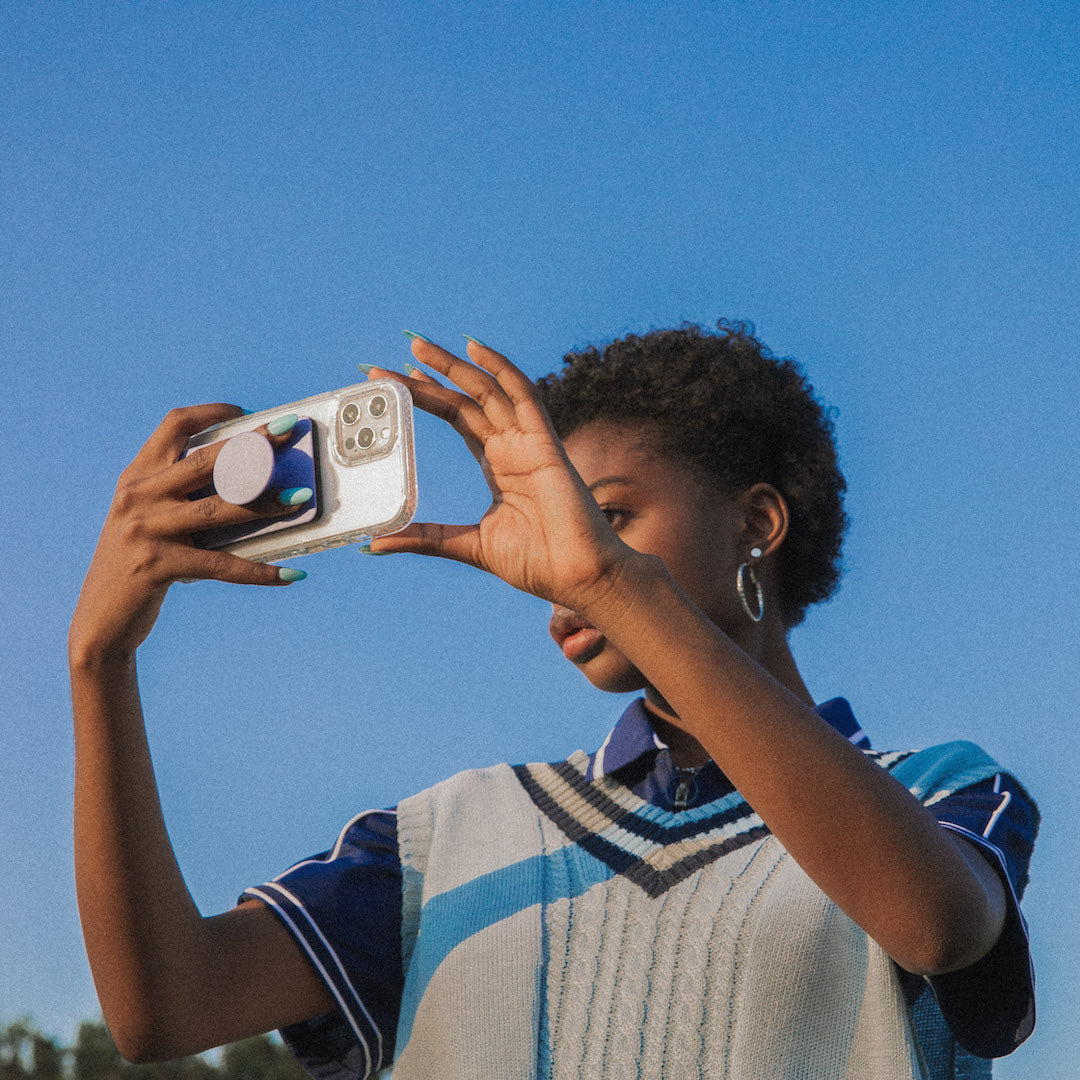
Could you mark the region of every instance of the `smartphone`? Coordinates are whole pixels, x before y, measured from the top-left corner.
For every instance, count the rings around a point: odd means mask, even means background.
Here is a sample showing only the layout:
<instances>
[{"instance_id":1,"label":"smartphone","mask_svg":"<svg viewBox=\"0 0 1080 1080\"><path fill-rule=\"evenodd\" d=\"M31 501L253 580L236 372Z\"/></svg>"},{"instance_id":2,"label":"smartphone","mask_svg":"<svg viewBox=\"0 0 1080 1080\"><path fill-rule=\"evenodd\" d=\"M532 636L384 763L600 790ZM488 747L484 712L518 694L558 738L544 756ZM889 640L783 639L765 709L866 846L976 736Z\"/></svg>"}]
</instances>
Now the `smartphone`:
<instances>
[{"instance_id":1,"label":"smartphone","mask_svg":"<svg viewBox=\"0 0 1080 1080\"><path fill-rule=\"evenodd\" d=\"M190 438L186 452L257 429L277 417L294 413L300 418L286 446L275 450L274 488L311 486L315 497L291 515L200 532L193 537L199 547L225 550L253 561L276 561L399 531L409 524L416 510L417 488L411 395L405 387L392 379L375 379L247 415L206 430ZM212 486L192 494L200 498L215 492Z\"/></svg>"}]
</instances>

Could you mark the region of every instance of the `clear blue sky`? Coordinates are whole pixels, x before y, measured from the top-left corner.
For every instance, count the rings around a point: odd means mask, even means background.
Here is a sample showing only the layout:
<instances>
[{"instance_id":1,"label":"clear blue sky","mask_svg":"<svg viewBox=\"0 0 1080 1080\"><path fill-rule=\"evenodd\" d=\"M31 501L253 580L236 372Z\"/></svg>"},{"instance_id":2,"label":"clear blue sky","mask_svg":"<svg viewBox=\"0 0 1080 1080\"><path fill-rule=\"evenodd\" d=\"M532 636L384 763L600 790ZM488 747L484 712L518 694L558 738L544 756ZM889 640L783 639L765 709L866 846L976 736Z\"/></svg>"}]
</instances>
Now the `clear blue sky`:
<instances>
[{"instance_id":1,"label":"clear blue sky","mask_svg":"<svg viewBox=\"0 0 1080 1080\"><path fill-rule=\"evenodd\" d=\"M1040 1024L1031 1042L997 1070L1002 1077L1071 1075L1080 1056L1075 845L1078 671L1080 204L1080 11L1074 3L558 2L136 4L9 1L0 8L0 362L8 392L8 508L3 521L0 772L0 1023L26 1013L62 1037L97 1008L76 921L71 865L71 744L63 645L67 621L117 474L170 405L220 399L259 409L354 381L359 360L398 365L408 358L405 326L452 345L464 330L501 348L534 376L553 369L566 349L688 319L750 318L773 351L803 360L820 394L835 407L853 522L842 592L793 635L796 654L816 696L847 695L879 747L974 738L1027 782L1046 816L1027 904L1040 986ZM590 689L548 641L545 606L467 568L411 557L369 560L348 549L304 559L305 583L274 592L201 584L176 588L141 659L144 700L171 833L194 894L206 912L229 906L240 889L329 844L358 809L390 803L459 768L502 760L551 759L599 743L624 704ZM427 417L419 425L421 518L466 520L483 510L485 488L456 440Z\"/></svg>"}]
</instances>

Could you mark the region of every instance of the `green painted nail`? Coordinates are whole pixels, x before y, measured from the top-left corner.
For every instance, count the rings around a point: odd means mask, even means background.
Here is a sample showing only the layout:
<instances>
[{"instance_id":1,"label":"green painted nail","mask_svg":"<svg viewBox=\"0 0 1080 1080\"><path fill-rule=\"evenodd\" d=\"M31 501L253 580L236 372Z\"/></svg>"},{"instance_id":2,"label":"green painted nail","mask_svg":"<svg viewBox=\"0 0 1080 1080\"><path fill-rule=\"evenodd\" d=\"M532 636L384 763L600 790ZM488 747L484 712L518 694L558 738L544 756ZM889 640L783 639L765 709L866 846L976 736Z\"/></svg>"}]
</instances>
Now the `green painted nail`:
<instances>
[{"instance_id":1,"label":"green painted nail","mask_svg":"<svg viewBox=\"0 0 1080 1080\"><path fill-rule=\"evenodd\" d=\"M370 542L365 542L358 545L357 548L358 552L365 555L378 556L393 554L390 552L376 552L372 550Z\"/></svg>"},{"instance_id":2,"label":"green painted nail","mask_svg":"<svg viewBox=\"0 0 1080 1080\"><path fill-rule=\"evenodd\" d=\"M468 341L476 344L484 348L486 348L492 351L496 351L490 346L476 338L464 333L461 335Z\"/></svg>"},{"instance_id":3,"label":"green painted nail","mask_svg":"<svg viewBox=\"0 0 1080 1080\"><path fill-rule=\"evenodd\" d=\"M371 370L377 365L366 363L361 363L357 365L357 366L360 371L366 375L370 374Z\"/></svg>"},{"instance_id":4,"label":"green painted nail","mask_svg":"<svg viewBox=\"0 0 1080 1080\"><path fill-rule=\"evenodd\" d=\"M295 426L299 419L296 414L287 414L277 418L268 423L267 429L271 435L282 435L290 431Z\"/></svg>"},{"instance_id":5,"label":"green painted nail","mask_svg":"<svg viewBox=\"0 0 1080 1080\"><path fill-rule=\"evenodd\" d=\"M416 365L407 362L403 364L403 369L406 375L410 375L415 372L419 372L422 370Z\"/></svg>"},{"instance_id":6,"label":"green painted nail","mask_svg":"<svg viewBox=\"0 0 1080 1080\"><path fill-rule=\"evenodd\" d=\"M278 571L280 580L290 583L303 580L307 577L307 573L300 569L289 567L280 567Z\"/></svg>"},{"instance_id":7,"label":"green painted nail","mask_svg":"<svg viewBox=\"0 0 1080 1080\"><path fill-rule=\"evenodd\" d=\"M430 339L419 333L409 330L404 330L403 333L411 339L418 339L426 343L435 344Z\"/></svg>"},{"instance_id":8,"label":"green painted nail","mask_svg":"<svg viewBox=\"0 0 1080 1080\"><path fill-rule=\"evenodd\" d=\"M309 487L295 487L282 490L279 494L279 499L282 504L286 506L298 506L309 501L313 496L313 490Z\"/></svg>"}]
</instances>

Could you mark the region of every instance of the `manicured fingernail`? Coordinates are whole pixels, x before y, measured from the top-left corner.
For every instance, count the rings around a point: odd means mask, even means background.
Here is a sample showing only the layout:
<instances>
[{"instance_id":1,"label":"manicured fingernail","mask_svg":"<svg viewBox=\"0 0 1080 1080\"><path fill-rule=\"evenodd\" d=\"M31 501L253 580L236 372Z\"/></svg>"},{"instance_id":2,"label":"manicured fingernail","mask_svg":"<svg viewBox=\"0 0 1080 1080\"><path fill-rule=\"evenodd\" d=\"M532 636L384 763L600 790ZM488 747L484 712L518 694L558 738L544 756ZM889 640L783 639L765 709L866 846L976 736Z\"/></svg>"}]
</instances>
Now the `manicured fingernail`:
<instances>
[{"instance_id":1,"label":"manicured fingernail","mask_svg":"<svg viewBox=\"0 0 1080 1080\"><path fill-rule=\"evenodd\" d=\"M357 551L362 554L376 556L392 554L391 552L376 552L371 549L370 542L365 542L357 545Z\"/></svg>"},{"instance_id":2,"label":"manicured fingernail","mask_svg":"<svg viewBox=\"0 0 1080 1080\"><path fill-rule=\"evenodd\" d=\"M411 375L414 373L423 371L417 366L407 362L403 364L403 369L406 375Z\"/></svg>"},{"instance_id":3,"label":"manicured fingernail","mask_svg":"<svg viewBox=\"0 0 1080 1080\"><path fill-rule=\"evenodd\" d=\"M418 339L426 343L435 344L430 339L419 333L409 330L404 330L403 333L411 339Z\"/></svg>"},{"instance_id":4,"label":"manicured fingernail","mask_svg":"<svg viewBox=\"0 0 1080 1080\"><path fill-rule=\"evenodd\" d=\"M251 415L252 415L254 411L252 410L243 409L242 411L244 416Z\"/></svg>"},{"instance_id":5,"label":"manicured fingernail","mask_svg":"<svg viewBox=\"0 0 1080 1080\"><path fill-rule=\"evenodd\" d=\"M287 414L277 418L268 423L267 429L271 435L282 435L290 431L295 426L298 421L298 416L295 414Z\"/></svg>"},{"instance_id":6,"label":"manicured fingernail","mask_svg":"<svg viewBox=\"0 0 1080 1080\"><path fill-rule=\"evenodd\" d=\"M490 350L495 351L492 347L480 340L467 334L461 334L468 341Z\"/></svg>"},{"instance_id":7,"label":"manicured fingernail","mask_svg":"<svg viewBox=\"0 0 1080 1080\"><path fill-rule=\"evenodd\" d=\"M309 487L295 487L282 490L279 494L279 499L282 504L286 506L298 506L309 501L313 496L313 490Z\"/></svg>"},{"instance_id":8,"label":"manicured fingernail","mask_svg":"<svg viewBox=\"0 0 1080 1080\"><path fill-rule=\"evenodd\" d=\"M280 567L278 571L280 580L290 583L303 580L307 577L307 573L300 569L289 567Z\"/></svg>"},{"instance_id":9,"label":"manicured fingernail","mask_svg":"<svg viewBox=\"0 0 1080 1080\"><path fill-rule=\"evenodd\" d=\"M371 371L376 365L371 364L367 363L361 363L356 366L364 375L369 375Z\"/></svg>"}]
</instances>

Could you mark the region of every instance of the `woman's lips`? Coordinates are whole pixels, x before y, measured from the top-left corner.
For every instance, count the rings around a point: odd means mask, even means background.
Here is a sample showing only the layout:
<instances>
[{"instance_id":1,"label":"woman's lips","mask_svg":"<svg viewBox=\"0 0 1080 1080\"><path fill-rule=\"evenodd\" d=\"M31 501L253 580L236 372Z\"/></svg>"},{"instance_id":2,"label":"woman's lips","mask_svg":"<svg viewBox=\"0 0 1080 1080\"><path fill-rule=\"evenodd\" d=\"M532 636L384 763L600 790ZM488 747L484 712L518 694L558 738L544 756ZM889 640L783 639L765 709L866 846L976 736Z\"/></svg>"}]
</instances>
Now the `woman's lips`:
<instances>
[{"instance_id":1,"label":"woman's lips","mask_svg":"<svg viewBox=\"0 0 1080 1080\"><path fill-rule=\"evenodd\" d=\"M557 608L553 613L549 626L551 635L567 659L575 663L582 663L591 659L601 651L605 642L604 635L587 621L571 611Z\"/></svg>"},{"instance_id":2,"label":"woman's lips","mask_svg":"<svg viewBox=\"0 0 1080 1080\"><path fill-rule=\"evenodd\" d=\"M592 626L577 631L563 639L560 646L565 657L569 660L576 663L584 663L596 656L602 649L605 641L603 634Z\"/></svg>"}]
</instances>

